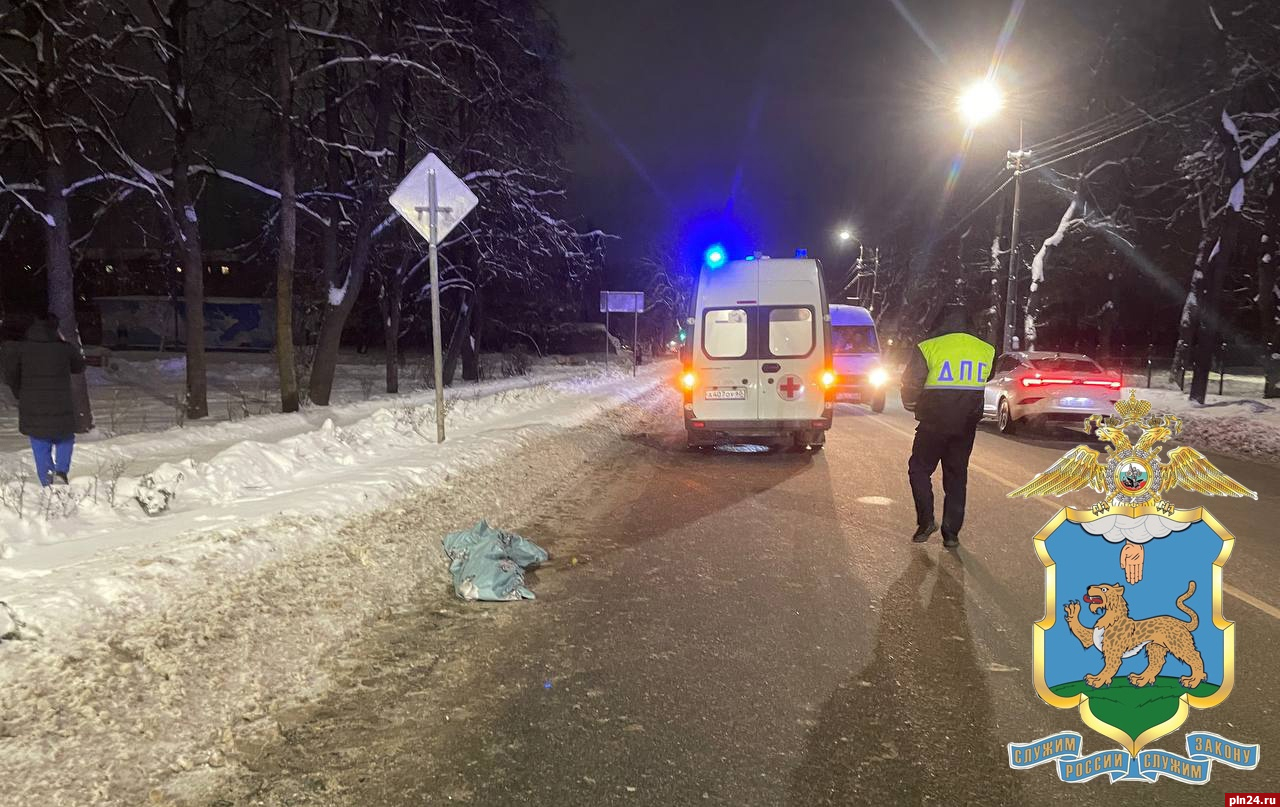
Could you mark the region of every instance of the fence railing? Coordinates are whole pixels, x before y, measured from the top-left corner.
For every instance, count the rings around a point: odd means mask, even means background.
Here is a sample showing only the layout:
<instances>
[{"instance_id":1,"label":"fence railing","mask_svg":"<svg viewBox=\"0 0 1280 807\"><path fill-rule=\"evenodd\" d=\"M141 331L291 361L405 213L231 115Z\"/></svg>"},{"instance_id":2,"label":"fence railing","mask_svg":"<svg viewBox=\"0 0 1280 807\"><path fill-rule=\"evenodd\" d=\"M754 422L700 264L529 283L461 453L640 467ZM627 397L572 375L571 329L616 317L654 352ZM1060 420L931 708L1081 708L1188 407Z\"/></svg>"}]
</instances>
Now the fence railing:
<instances>
[{"instance_id":1,"label":"fence railing","mask_svg":"<svg viewBox=\"0 0 1280 807\"><path fill-rule=\"evenodd\" d=\"M1273 345L1267 345L1264 354L1257 357L1256 363L1249 362L1249 357L1231 350L1227 342L1222 342L1214 353L1209 390L1223 396L1230 376L1233 392L1264 397L1267 391L1266 374L1268 360L1276 354ZM1105 368L1123 372L1126 384L1139 385L1144 387L1163 386L1170 381L1170 373L1173 363L1167 348L1158 348L1154 345L1130 346L1122 344L1113 355L1094 355L1095 359ZM1185 365L1172 379L1173 386L1185 391L1191 382L1192 368Z\"/></svg>"}]
</instances>

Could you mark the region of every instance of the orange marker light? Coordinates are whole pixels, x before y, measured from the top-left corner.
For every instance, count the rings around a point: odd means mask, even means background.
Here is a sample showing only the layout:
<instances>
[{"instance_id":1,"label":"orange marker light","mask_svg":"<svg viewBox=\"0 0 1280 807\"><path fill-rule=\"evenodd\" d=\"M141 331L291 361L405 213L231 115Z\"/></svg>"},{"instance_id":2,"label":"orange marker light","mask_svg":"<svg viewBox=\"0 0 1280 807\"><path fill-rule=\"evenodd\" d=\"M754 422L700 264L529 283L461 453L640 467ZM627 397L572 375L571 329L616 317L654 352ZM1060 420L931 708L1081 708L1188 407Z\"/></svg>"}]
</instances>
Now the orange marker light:
<instances>
[{"instance_id":1,"label":"orange marker light","mask_svg":"<svg viewBox=\"0 0 1280 807\"><path fill-rule=\"evenodd\" d=\"M691 390L696 386L696 375L692 372L685 372L681 378L681 383L684 389Z\"/></svg>"},{"instance_id":2,"label":"orange marker light","mask_svg":"<svg viewBox=\"0 0 1280 807\"><path fill-rule=\"evenodd\" d=\"M836 383L837 377L833 371L828 370L823 372L821 379L821 383L824 388L830 388Z\"/></svg>"}]
</instances>

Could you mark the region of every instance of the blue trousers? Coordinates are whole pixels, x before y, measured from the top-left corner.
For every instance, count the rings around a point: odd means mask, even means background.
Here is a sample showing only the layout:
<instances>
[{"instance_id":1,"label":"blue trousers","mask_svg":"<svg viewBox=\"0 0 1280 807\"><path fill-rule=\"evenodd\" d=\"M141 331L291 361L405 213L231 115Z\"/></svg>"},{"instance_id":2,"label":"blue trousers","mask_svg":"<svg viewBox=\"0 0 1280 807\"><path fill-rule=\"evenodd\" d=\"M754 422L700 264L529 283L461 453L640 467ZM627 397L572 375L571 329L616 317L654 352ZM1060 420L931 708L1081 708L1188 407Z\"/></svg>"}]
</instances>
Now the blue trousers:
<instances>
[{"instance_id":1,"label":"blue trousers","mask_svg":"<svg viewBox=\"0 0 1280 807\"><path fill-rule=\"evenodd\" d=\"M70 468L74 443L74 434L59 438L50 439L31 437L30 440L37 472L41 485L48 486L51 482L53 472L67 474Z\"/></svg>"}]
</instances>

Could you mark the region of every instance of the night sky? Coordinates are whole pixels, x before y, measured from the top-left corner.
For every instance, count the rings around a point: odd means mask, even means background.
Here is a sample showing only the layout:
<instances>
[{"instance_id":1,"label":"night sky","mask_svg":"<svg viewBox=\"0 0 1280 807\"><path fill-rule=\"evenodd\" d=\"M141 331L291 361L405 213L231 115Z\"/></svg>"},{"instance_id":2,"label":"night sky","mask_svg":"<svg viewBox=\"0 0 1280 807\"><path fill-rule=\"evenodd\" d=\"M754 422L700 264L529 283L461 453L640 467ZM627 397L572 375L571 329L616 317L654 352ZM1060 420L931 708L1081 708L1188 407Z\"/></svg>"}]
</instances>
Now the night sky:
<instances>
[{"instance_id":1,"label":"night sky","mask_svg":"<svg viewBox=\"0 0 1280 807\"><path fill-rule=\"evenodd\" d=\"M651 242L676 236L686 254L699 254L713 227L688 225L729 210L747 233L742 242L779 258L802 246L826 262L849 262L833 241L836 228L847 223L871 246L888 228L908 219L926 230L939 213L949 166L962 145L963 128L953 108L960 87L986 74L1011 5L1005 0L812 0L790 3L755 0L551 0L570 57L565 70L582 132L569 153L571 210L585 222L622 237L610 246L609 275L646 252ZM1064 102L1060 88L1087 63L1088 51L1079 45L1099 40L1085 8L1103 3L1028 3L1004 55L998 79L1017 99L1012 114L978 132L952 201L962 200L1002 168L1004 149L1017 145L1017 112L1026 114L1029 141L1053 135ZM904 11L919 23L920 34L904 19Z\"/></svg>"}]
</instances>

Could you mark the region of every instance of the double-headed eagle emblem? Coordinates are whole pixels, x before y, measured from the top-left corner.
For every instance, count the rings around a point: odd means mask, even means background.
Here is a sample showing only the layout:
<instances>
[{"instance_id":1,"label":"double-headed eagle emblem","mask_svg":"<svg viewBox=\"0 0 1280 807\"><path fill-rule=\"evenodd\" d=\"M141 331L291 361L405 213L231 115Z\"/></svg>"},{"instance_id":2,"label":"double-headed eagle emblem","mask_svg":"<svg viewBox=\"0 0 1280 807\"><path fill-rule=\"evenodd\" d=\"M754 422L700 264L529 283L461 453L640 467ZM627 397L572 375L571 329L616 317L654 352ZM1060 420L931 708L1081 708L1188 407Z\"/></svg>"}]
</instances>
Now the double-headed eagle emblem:
<instances>
[{"instance_id":1,"label":"double-headed eagle emblem","mask_svg":"<svg viewBox=\"0 0 1280 807\"><path fill-rule=\"evenodd\" d=\"M1167 462L1158 461L1162 444L1182 432L1182 420L1172 415L1151 415L1151 402L1138 399L1132 389L1129 398L1114 404L1119 416L1091 415L1085 428L1112 445L1106 447L1106 455L1085 446L1077 446L1027 484L1009 493L1009 497L1059 496L1088 487L1107 496L1091 508L1097 515L1116 507L1150 506L1166 516L1173 513L1174 505L1162 497L1175 486L1206 495L1258 498L1257 494L1231 479L1197 450L1186 446L1170 449ZM1142 429L1142 436L1134 444L1125 432L1130 429Z\"/></svg>"}]
</instances>

